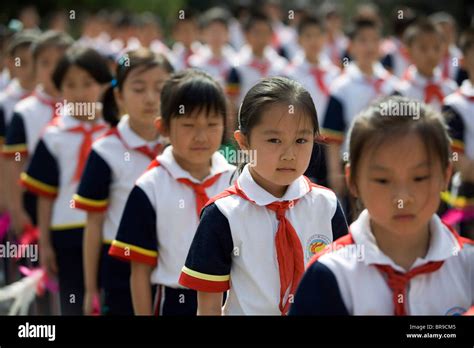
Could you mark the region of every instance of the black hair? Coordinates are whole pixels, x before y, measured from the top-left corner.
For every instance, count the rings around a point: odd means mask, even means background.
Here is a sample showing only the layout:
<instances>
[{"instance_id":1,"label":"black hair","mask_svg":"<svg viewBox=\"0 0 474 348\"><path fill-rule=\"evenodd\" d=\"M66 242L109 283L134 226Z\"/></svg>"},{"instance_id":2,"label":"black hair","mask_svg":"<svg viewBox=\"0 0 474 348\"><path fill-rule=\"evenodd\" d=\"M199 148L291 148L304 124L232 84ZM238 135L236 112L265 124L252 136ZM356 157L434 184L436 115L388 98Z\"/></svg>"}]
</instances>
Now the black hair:
<instances>
[{"instance_id":1,"label":"black hair","mask_svg":"<svg viewBox=\"0 0 474 348\"><path fill-rule=\"evenodd\" d=\"M323 22L319 17L311 15L307 15L309 16L304 16L303 18L298 25L297 32L298 30L298 35L300 35L301 36L305 29L311 26L317 26L320 30L324 32L325 31L325 27Z\"/></svg>"},{"instance_id":2,"label":"black hair","mask_svg":"<svg viewBox=\"0 0 474 348\"><path fill-rule=\"evenodd\" d=\"M212 23L217 23L221 24L227 28L228 28L229 24L229 20L230 16L229 12L225 9L220 7L215 7L206 11L201 17L200 24L201 28L205 28L209 27Z\"/></svg>"},{"instance_id":3,"label":"black hair","mask_svg":"<svg viewBox=\"0 0 474 348\"><path fill-rule=\"evenodd\" d=\"M76 66L86 71L100 84L110 83L113 78L108 66L106 59L96 51L94 49L81 46L76 46L68 49L59 61L53 73L52 78L55 86L58 90L60 89L65 76L67 72L72 66Z\"/></svg>"},{"instance_id":4,"label":"black hair","mask_svg":"<svg viewBox=\"0 0 474 348\"><path fill-rule=\"evenodd\" d=\"M249 90L245 96L239 110L238 119L239 131L249 139L252 129L260 122L263 112L270 106L276 104L283 103L287 105L291 105L300 110L306 115L310 116L312 121L315 135L315 142L319 137L319 124L316 109L312 98L308 91L297 81L283 77L272 77L262 79ZM239 164L239 171L241 171L245 163Z\"/></svg>"},{"instance_id":5,"label":"black hair","mask_svg":"<svg viewBox=\"0 0 474 348\"><path fill-rule=\"evenodd\" d=\"M262 114L268 106L278 103L284 103L302 109L304 113L310 116L313 122L313 128L316 136L319 135L319 125L315 106L310 94L299 82L285 77L270 77L262 79L249 90L245 96L239 110L238 120L239 125L239 129L246 137L250 136L251 131L260 121Z\"/></svg>"},{"instance_id":6,"label":"black hair","mask_svg":"<svg viewBox=\"0 0 474 348\"><path fill-rule=\"evenodd\" d=\"M55 87L60 90L65 76L67 72L72 66L76 66L88 72L98 84L103 84L110 83L113 78L113 76L108 66L106 58L93 49L81 46L73 46L68 49L59 61L55 68L52 77ZM114 124L114 119L112 119L107 115L104 114L103 117L105 121L111 124Z\"/></svg>"},{"instance_id":7,"label":"black hair","mask_svg":"<svg viewBox=\"0 0 474 348\"><path fill-rule=\"evenodd\" d=\"M451 140L448 134L448 128L441 114L428 105L419 101L400 96L389 96L374 101L371 105L359 113L352 123L349 133L349 150L350 178L351 184L356 184L358 176L358 171L362 157L365 153L372 154L387 141L395 141L404 135L413 133L418 135L424 144L429 160L430 167L434 159L438 159L443 171L448 167L451 161ZM390 105L396 106L398 110L407 110L395 115L388 114L386 109L391 107ZM409 104L420 107L418 111L414 108L404 108Z\"/></svg>"},{"instance_id":8,"label":"black hair","mask_svg":"<svg viewBox=\"0 0 474 348\"><path fill-rule=\"evenodd\" d=\"M66 49L73 45L74 41L71 36L63 32L56 31L52 30L48 30L40 35L38 39L32 48L33 52L33 58L35 62L38 58L38 57L44 50L48 48L53 47L60 49Z\"/></svg>"},{"instance_id":9,"label":"black hair","mask_svg":"<svg viewBox=\"0 0 474 348\"><path fill-rule=\"evenodd\" d=\"M270 18L265 14L261 12L252 12L251 14L246 20L243 25L243 28L245 32L249 31L254 27L256 23L261 22L265 23L272 31L272 24Z\"/></svg>"},{"instance_id":10,"label":"black hair","mask_svg":"<svg viewBox=\"0 0 474 348\"><path fill-rule=\"evenodd\" d=\"M369 29L373 29L377 31L380 31L380 27L379 27L378 23L370 19L362 18L364 19L357 19L352 22L347 32L347 36L348 36L350 40L354 40L360 33L362 30Z\"/></svg>"},{"instance_id":11,"label":"black hair","mask_svg":"<svg viewBox=\"0 0 474 348\"><path fill-rule=\"evenodd\" d=\"M226 123L227 107L226 98L222 88L218 82L214 80L211 76L203 71L195 69L186 69L172 75L170 79L164 84L161 94L161 115L165 126L169 129L171 119L176 117L189 116L196 112L205 111L206 115L214 112L222 116L224 120L224 128Z\"/></svg>"},{"instance_id":12,"label":"black hair","mask_svg":"<svg viewBox=\"0 0 474 348\"><path fill-rule=\"evenodd\" d=\"M132 70L139 69L145 71L153 68L158 67L169 73L173 73L173 67L165 56L161 54L156 54L148 48L140 48L126 53L120 57L117 63L115 78L114 83L107 88L102 99L103 109L103 117L113 125L117 125L119 118L119 111L114 94L114 88L117 88L122 91L125 80Z\"/></svg>"}]
</instances>

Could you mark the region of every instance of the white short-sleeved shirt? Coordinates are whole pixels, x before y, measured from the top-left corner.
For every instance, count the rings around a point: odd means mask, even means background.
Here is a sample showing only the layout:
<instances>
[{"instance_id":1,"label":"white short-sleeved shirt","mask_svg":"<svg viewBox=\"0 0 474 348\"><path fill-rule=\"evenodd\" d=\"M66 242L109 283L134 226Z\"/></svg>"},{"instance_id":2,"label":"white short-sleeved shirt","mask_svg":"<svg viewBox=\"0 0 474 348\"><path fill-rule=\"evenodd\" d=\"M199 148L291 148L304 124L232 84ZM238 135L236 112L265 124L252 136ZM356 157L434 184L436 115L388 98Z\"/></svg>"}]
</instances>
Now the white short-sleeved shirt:
<instances>
[{"instance_id":1,"label":"white short-sleeved shirt","mask_svg":"<svg viewBox=\"0 0 474 348\"><path fill-rule=\"evenodd\" d=\"M115 238L126 201L137 179L143 174L153 159L136 149L145 145L153 152L162 142L161 138L149 142L143 139L131 129L128 115L124 115L115 129L111 130L103 137L94 142L77 192L74 197L77 208L92 212L105 212L105 219L102 231L102 237L105 242L112 242Z\"/></svg>"},{"instance_id":2,"label":"white short-sleeved shirt","mask_svg":"<svg viewBox=\"0 0 474 348\"><path fill-rule=\"evenodd\" d=\"M341 71L339 68L332 64L330 60L323 56L320 63L318 66L311 65L302 55L298 55L293 61L286 72L287 76L301 83L311 95L315 104L320 125L322 124L323 118L329 98L329 93L330 87L334 80L340 75ZM316 78L314 70L319 69L322 73L322 77L320 81Z\"/></svg>"},{"instance_id":3,"label":"white short-sleeved shirt","mask_svg":"<svg viewBox=\"0 0 474 348\"><path fill-rule=\"evenodd\" d=\"M403 80L402 79L397 87L397 91L402 95L406 97L425 102L428 102L427 97L426 88L430 83L439 86L442 95L441 100L438 98L431 98L429 104L437 110L441 112L442 99L452 93L457 89L457 84L452 80L443 77L440 69L436 68L434 72L433 78L429 79L419 73L415 66L411 65L407 70Z\"/></svg>"},{"instance_id":4,"label":"white short-sleeved shirt","mask_svg":"<svg viewBox=\"0 0 474 348\"><path fill-rule=\"evenodd\" d=\"M279 223L275 212L264 206L277 201L291 201L298 200L286 213L286 218L294 228L304 249L305 264L315 252L322 249L336 238L347 233L346 221L335 194L327 188L313 184L303 175L291 183L283 197L277 198L266 191L253 180L247 165L243 170L236 182L236 188L244 193L247 198L235 193L225 195L212 199L213 203L209 205L203 210L201 222L188 255L180 280L181 284L198 291L215 292L230 290L224 308L224 313L230 315L282 315L279 308L280 296L280 278L275 241L275 237Z\"/></svg>"},{"instance_id":5,"label":"white short-sleeved shirt","mask_svg":"<svg viewBox=\"0 0 474 348\"><path fill-rule=\"evenodd\" d=\"M207 45L203 45L196 54L194 54L189 58L189 62L192 67L203 70L209 74L224 87L231 68L236 63L234 62L236 53L230 46L226 46L222 48L222 57L217 57L213 56L212 52Z\"/></svg>"},{"instance_id":6,"label":"white short-sleeved shirt","mask_svg":"<svg viewBox=\"0 0 474 348\"><path fill-rule=\"evenodd\" d=\"M245 45L239 52L235 61L235 65L230 71L227 81L228 94L236 97L239 104L243 99L246 93L262 78L276 76L283 76L288 63L286 59L278 55L278 53L270 47L267 47L264 52L263 57L260 59L254 56L249 46Z\"/></svg>"},{"instance_id":7,"label":"white short-sleeved shirt","mask_svg":"<svg viewBox=\"0 0 474 348\"><path fill-rule=\"evenodd\" d=\"M443 104L443 110L446 114L447 118L447 122L450 130L450 134L453 140L452 148L456 151L462 152L471 159L474 159L474 87L470 81L471 80L465 80L459 89L445 98Z\"/></svg>"},{"instance_id":8,"label":"white short-sleeved shirt","mask_svg":"<svg viewBox=\"0 0 474 348\"><path fill-rule=\"evenodd\" d=\"M371 230L369 213L365 210L350 227L350 234L337 241L324 252L316 256L307 270L300 284L290 313L308 315L314 314L333 315L338 314L361 315L393 315L395 311L392 291L386 282L385 275L374 265L388 265L398 272L407 272L381 251ZM428 252L424 257L416 259L411 269L432 262L443 261L441 268L430 273L423 273L411 278L406 289L405 311L409 315L461 315L474 304L474 242L461 237L455 232L444 225L438 216L434 215L429 223L431 236ZM322 281L325 285L321 286Z\"/></svg>"},{"instance_id":9,"label":"white short-sleeved shirt","mask_svg":"<svg viewBox=\"0 0 474 348\"><path fill-rule=\"evenodd\" d=\"M30 92L21 87L21 86L17 79L13 79L5 89L0 94L0 106L3 110L3 115L5 124L7 127L11 120L13 114L13 110L16 104L22 99L28 96Z\"/></svg>"},{"instance_id":10,"label":"white short-sleeved shirt","mask_svg":"<svg viewBox=\"0 0 474 348\"><path fill-rule=\"evenodd\" d=\"M322 132L329 141L336 142L343 145L341 151L343 152L347 150L347 143L345 135L356 115L377 99L394 93L398 79L387 71L380 63L375 63L373 67L373 76L369 77L363 74L359 68L355 63L351 63L337 79L333 83L330 90L330 96L323 120L323 128Z\"/></svg>"},{"instance_id":11,"label":"white short-sleeved shirt","mask_svg":"<svg viewBox=\"0 0 474 348\"><path fill-rule=\"evenodd\" d=\"M73 196L77 189L79 181L74 180L79 153L84 137L81 133L71 132L72 128L82 125L87 129L91 129L92 123L82 121L72 116L63 115L55 118L44 130L29 164L26 172L21 175L23 184L34 193L54 198L54 202L51 220L51 230L63 230L85 226L86 217L85 212L74 209ZM94 132L93 139L97 139L107 131L108 127L101 118L94 125L103 126L101 130Z\"/></svg>"},{"instance_id":12,"label":"white short-sleeved shirt","mask_svg":"<svg viewBox=\"0 0 474 348\"><path fill-rule=\"evenodd\" d=\"M128 198L122 217L116 239L113 242L109 253L119 258L131 261L146 263L155 267L150 278L152 283L175 288L183 288L178 282L179 275L198 225L199 218L196 212L196 195L191 187L178 181L178 179L187 179L197 184L219 175L217 181L211 186L205 189L207 196L211 197L219 193L229 186L235 167L229 164L219 152L213 154L211 160L210 175L200 182L179 166L174 157L172 146L168 146L150 165L149 170L138 179Z\"/></svg>"},{"instance_id":13,"label":"white short-sleeved shirt","mask_svg":"<svg viewBox=\"0 0 474 348\"><path fill-rule=\"evenodd\" d=\"M6 134L5 144L3 150L3 154L11 156L18 152L32 155L39 139L43 128L58 114L55 103L57 101L45 93L41 87L37 87L32 95L20 101L15 105L12 118Z\"/></svg>"}]
</instances>

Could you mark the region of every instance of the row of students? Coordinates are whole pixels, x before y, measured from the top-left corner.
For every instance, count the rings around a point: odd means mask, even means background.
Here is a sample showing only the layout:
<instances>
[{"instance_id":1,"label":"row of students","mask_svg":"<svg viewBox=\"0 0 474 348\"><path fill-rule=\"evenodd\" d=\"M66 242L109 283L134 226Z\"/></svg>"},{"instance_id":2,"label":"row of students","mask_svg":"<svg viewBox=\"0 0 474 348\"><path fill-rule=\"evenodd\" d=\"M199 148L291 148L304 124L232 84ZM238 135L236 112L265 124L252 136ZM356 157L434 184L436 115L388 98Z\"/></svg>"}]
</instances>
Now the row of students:
<instances>
[{"instance_id":1,"label":"row of students","mask_svg":"<svg viewBox=\"0 0 474 348\"><path fill-rule=\"evenodd\" d=\"M219 98L214 97L218 94L213 95L204 93L205 96L203 98L197 98L203 94L195 92L192 89L190 93L184 93L187 89L180 85L180 80L179 74L177 78L178 81L172 81L178 85L178 87L184 88L183 94L181 95L179 93L176 95L174 93L170 93L175 91L171 91L167 98L169 97L169 100L167 99L167 103L171 103L171 104L165 104L169 106L168 110L164 104L162 108L163 122L159 122L159 127L163 134L169 135L171 139L173 134L176 134L174 143L176 144L174 146L178 147L178 142L180 142L179 146L183 146L183 150L184 155L182 154L184 158L184 162L182 162L177 166L182 169L183 163L186 166L186 158L191 158L194 160L196 156L186 153L186 149L189 149L186 146L191 146L189 143L186 143L190 139L181 135L178 136L178 134L184 134L179 132L179 128L173 128L173 115L178 117L178 121L183 112L178 110L184 110L184 114L190 116L193 114L187 114L187 111L189 109L193 110L193 108L199 106L199 107L203 105L202 101L204 99L204 101L208 100L212 104L216 99L223 98L222 95L219 95ZM75 101L83 101L83 99L91 97L92 99L89 100L89 102L94 102L90 100L98 99L101 93L103 91L100 89L100 91L91 87L91 91L88 92L93 93L86 98L82 95L83 91L80 91L81 88L77 86L81 86L81 84L89 84L94 85L94 82L91 81L90 76L87 76L87 74L91 75L96 84L103 84L105 88L105 84L114 83L112 82L111 76L108 77L108 79L104 78L101 78L98 80L94 77L97 72L95 70L90 71L88 69L93 69L89 65L83 66L79 62L73 64L74 58L74 49L69 57L65 58L65 61L61 64L66 66L62 68L67 71L58 72L56 78L53 79L57 87L60 87L62 93L68 96L68 99ZM41 157L43 156L51 161L54 159L54 155L59 156L60 152L59 149L53 146L55 141L67 141L65 139L62 139L60 134L65 135L65 134L71 135L67 131L72 129L75 129L71 132L75 136L79 135L74 132L82 131L82 129L78 129L83 127L72 127L71 123L68 128L68 124L71 120L68 119L72 119L73 121L78 121L73 118L66 116L66 119L59 119L45 129L44 138L41 143L45 143L41 145L42 150L39 155L36 155L36 152L34 153L33 160L36 157L40 158L40 160L37 159L34 162L36 162L36 165L33 165L33 161L30 166L30 168L39 168L40 174L39 175L45 174L40 171L45 169L38 165L38 161L41 161ZM180 310L184 308L183 306L180 306L183 297L181 295L183 295L185 299L190 297L192 299L195 294L193 295L181 289L177 283L166 283L162 284L163 281L162 278L155 278L157 280L155 282L161 286L159 287L158 296L165 295L165 300L161 302L158 308L161 313L175 313L175 310ZM79 296L81 289L76 290L75 285L74 286L74 291L68 289L68 284L77 284L78 278L77 277L70 277L70 274L66 274L63 277L60 276L60 280L64 284L62 298L69 302L64 304L66 311L70 310L72 313L73 311L81 311L81 305L77 305L77 295L82 299L82 296ZM274 93L277 95L276 100L284 100L283 96L291 96L292 94L290 93L292 91L294 92L295 86L291 87L281 88L279 89L272 84L273 83L277 86L279 86L279 83L275 82L280 79L272 79L273 82L263 88L263 91L259 97L254 99L252 103L247 105L255 106L257 100L263 100L271 94L274 88L277 92ZM294 264L298 266L295 272L293 272L293 278L294 280L289 282L287 280L289 279L285 277L288 275L285 265L282 266L283 267L281 271L279 267L279 277L282 279L286 278L286 281L284 281L280 284L280 291L282 286L285 289L284 286L288 285L290 292L293 295L296 281L298 277L295 274L301 274L301 263L298 260L301 260L300 255L294 255ZM254 187L257 192L259 188L263 187L266 192L270 192L274 198L276 193L272 189L274 183L272 184L272 181L275 177L271 178L272 180L270 180L271 185L267 186L266 184L268 184L267 179L265 179L265 176L268 172L263 177L265 180L260 181L260 172L256 170L251 172L251 169L247 167L250 177L247 175L247 179L251 181L253 180L259 183L256 185L260 187ZM54 180L56 175L66 175L66 172L54 173L50 176L49 172L44 180L52 180L53 184L47 183L46 186L38 185L35 187L34 183L39 184L33 180L28 180L28 176L23 176L25 184L29 184L30 189L35 190L40 193L42 189L47 191L52 188L54 192ZM278 230L280 232L284 230L284 232L279 234L282 235L286 233L289 233L290 238L292 236L295 236L291 234L291 228L288 227L290 225L296 224L296 222L291 219L291 216L285 220L284 216L278 214L279 225ZM136 292L136 308L145 309L145 311L152 307L147 305L152 301L149 301L148 293L144 297L141 291L143 291L142 287L141 289L137 289ZM277 307L281 313L285 313L288 310L288 297L285 294L282 295L280 294L279 302L277 303L278 307L269 306L265 308L272 308L268 310L271 312ZM67 243L75 244L74 246L71 245L71 252L70 255L66 255L66 261L68 260L71 261L73 259L78 260L79 254L77 252L79 249L76 243L77 239L68 239ZM118 253L122 252L122 255L119 256L129 256L126 252L132 250L133 251L143 251L145 249L145 256L153 255L153 248L147 250L146 246L144 249L141 245L138 248L132 248L128 249L125 247L125 250L119 250ZM231 297L229 297L228 313L239 312L240 309L230 304L235 302L239 298L239 294L238 288L235 289L237 291L231 294L230 295L235 297L233 297L234 300L231 301ZM150 270L149 268L142 268L140 265L136 265L137 272L134 275L140 280L136 283L143 284L141 282L143 279L146 279L146 275ZM87 149L87 143L90 143L87 141L81 146L78 145L75 147L77 151L79 147L84 150L80 152L82 155L79 157L83 159L80 161L82 164L76 167L72 166L70 169L68 165L66 168L70 172L72 170L72 167L83 169L83 164L84 164L84 154L86 154L88 151L85 150ZM148 187L149 182L144 180L142 188L140 188L148 196L145 198L150 201L150 197L156 197L151 195L154 194L155 187L151 184L152 188ZM221 92L215 82L206 75L200 80L199 78L200 83L196 83L199 87L210 87L201 81L201 80L207 80L208 83L214 86L213 88L218 91L213 93L221 93ZM191 276L191 282L199 283L200 282L192 277L195 276L194 278L200 279L199 277L201 272L197 271L199 273L192 272L192 267L185 266L191 270L191 272L186 273L186 268L183 273L187 274L183 276L184 279L188 278L189 281L189 275ZM196 119L197 125L192 125L187 123L182 124L183 128L194 128L196 126L196 128L200 128L201 126L204 126L203 117L197 117ZM244 137L240 137L241 145L245 149L247 148L252 150L256 150L256 148L252 148L248 143L250 142L250 138L246 139L246 137L250 137L249 133L247 135L244 134ZM200 188L196 188L197 186L191 185L193 187L192 192L196 192L196 197L203 204L205 195L202 194L202 190ZM220 272L217 278L213 278L211 273L211 277L208 277L210 275L203 272L204 275L204 280L212 280L224 281L227 275L225 275L222 278ZM243 128L245 128L245 117L249 115L249 111L245 107L242 114L242 109L240 115L241 126L244 125ZM47 244L48 238L42 237L42 245L44 245L47 252L43 253L46 260L52 253L51 250L47 250ZM46 211L47 212L48 205L52 202L42 199L43 202L40 204L40 211L44 213ZM42 217L41 218L42 231L52 226L48 226L48 223L45 223L46 219L44 217L47 217L47 214L40 214ZM208 304L214 304L210 306L215 309L215 306L217 298L212 296L203 302ZM316 245L325 244L324 241L328 241L323 238L322 242L321 240L318 240L313 243L310 249L316 249ZM62 80L66 78L64 76L68 75L69 72L73 76L70 78L71 82L63 86L63 81ZM133 102L127 105L126 103L122 103L123 105L120 106L119 109L124 109L130 108L137 104ZM163 164L159 166L162 170L167 170L172 167L166 169L167 160L170 160L169 156L168 158L163 158ZM212 150L207 147L198 147L197 148L190 147L189 150L193 151L196 150L197 151ZM292 129L289 124L282 128L286 131L280 130L287 135L286 133L290 133ZM258 111L257 109L257 114L251 117L249 116L251 119L257 119L264 113L262 110ZM184 204L184 207L190 204L186 204L186 202L193 201L193 199L188 197L179 202ZM186 81L186 78L188 78L188 75L198 74L199 75L200 73L196 73L197 72L190 73L186 72L182 74L182 77ZM276 154L276 151L265 151L263 146L261 147L259 153L272 153L272 155ZM191 182L197 183L192 178L188 178L189 181L184 180L180 183L185 185L190 185L189 180ZM237 193L230 196L235 196L236 195L242 198L241 194L243 191L245 196L248 198L249 192L244 192L243 190L242 192L236 191ZM195 104L191 104L190 108L187 105L181 101L186 100L194 100ZM267 139L269 143L279 143L280 139L277 138ZM159 205L155 202L155 206L152 202L149 204L153 209L163 206L163 204ZM46 169L55 171L55 168L59 168L59 164L53 165ZM68 185L68 181L58 181L66 186L65 187L66 191L71 189L69 187L66 187ZM157 240L151 242L150 245L156 244L155 245L160 243L159 235L156 236ZM71 298L70 295L74 295L74 301L76 304L72 307L67 307L71 305ZM216 111L212 107L210 109L204 108L207 114L212 114L212 111ZM170 115L170 123L166 126L165 115ZM145 108L147 110L152 113L156 112L156 109L152 105L149 110ZM306 144L307 139L297 139L303 143L298 143L299 145ZM201 138L203 135L198 133L203 130L196 130L198 135L196 139L203 139ZM168 152L171 152L174 159L176 156L175 153L171 149L174 149L174 147L170 148ZM221 115L226 106L222 107L222 103L219 103ZM74 177L77 179L78 173L80 173L82 170L74 171ZM69 193L59 191L58 197L62 196L60 194L63 193L68 195L75 192L69 192ZM71 266L68 262L63 262L65 269ZM139 91L141 86L131 86L132 92L134 88ZM179 268L178 265L178 273L172 271L171 273L175 274L173 276L179 277ZM285 80L283 82L280 82L280 85L284 85L290 83ZM289 103L287 106L288 114L293 114L289 112L288 105L295 105L295 103ZM55 236L67 238L63 236L59 236L59 234L53 233L53 240ZM114 243L118 245L118 250L121 246L123 247L123 244L120 244L120 239L118 243ZM157 269L154 270L158 276L160 270L158 266ZM311 114L313 118L317 118L316 112L312 113ZM299 97L304 100L307 97L307 93L303 96ZM158 168L151 169L150 172L159 171ZM49 268L54 269L54 262L51 262L48 264L53 265ZM74 96L78 89L79 90L79 97ZM168 295L170 302L166 303L166 295ZM282 261L282 264L286 264L293 261ZM95 56L96 58L93 59L96 63L100 57ZM281 185L288 188L292 186L287 184ZM147 236L150 237L152 235L150 231L147 232ZM278 114L275 110L271 110L275 112L270 113L272 115ZM212 128L216 125L207 124L207 126ZM281 118L282 122L286 120L286 116ZM63 206L63 204L57 205L62 207L61 209L69 206ZM241 259L231 260L238 263ZM311 139L313 139L317 132L313 132L313 137ZM159 173L154 174L151 173L147 175L159 175ZM209 233L212 234L212 232L203 232L205 235ZM369 33L366 33L369 37L372 33L369 31ZM199 140L195 142L200 144L202 140ZM245 173L241 176L244 181ZM142 258L137 262L140 263L144 259ZM258 125L251 124L251 128ZM219 206L219 201L216 201L216 205ZM280 107L277 111L281 112L282 110ZM80 120L81 122L87 122L87 120ZM123 66L119 66L119 69L123 69ZM192 86L190 88L198 88L196 86ZM264 156L266 158L270 158L271 156ZM247 281L243 279L244 285ZM189 311L191 307L184 310ZM146 258L147 261L150 261L150 258ZM210 92L208 90L204 90L204 92ZM231 236L234 231L230 231ZM275 251L276 255L278 255L278 251ZM238 215L239 211L234 212ZM91 97L92 94L94 94L95 97ZM181 106L184 106L184 109L181 109ZM194 169L194 166L191 166L191 169ZM227 197L221 197L219 200ZM45 236L47 232L41 235ZM247 310L241 310L246 313ZM50 106L50 111L51 112L52 106ZM107 80L107 81L99 81L99 80ZM183 117L184 121L187 117ZM54 260L54 258L50 258L50 260ZM90 300L91 296L87 296ZM253 305L249 304L249 308ZM257 87L262 87L258 84ZM155 86L158 89L160 88L158 86ZM59 162L59 159L56 159L57 162ZM156 225L158 225L158 222L155 222ZM146 244L147 247L149 247L149 244ZM53 214L53 221L54 221L54 214ZM186 144L181 143L184 141ZM52 192L49 190L50 195ZM191 78L191 81L195 81ZM249 97L252 98L252 94ZM294 116L294 115L288 115L288 116ZM195 117L191 117L193 120ZM286 155L282 155L284 158ZM260 171L264 172L260 168ZM78 183L76 183L76 189ZM156 189L162 189L161 187ZM195 206L198 206L197 202ZM74 223L78 221L72 221ZM197 227L197 221L195 227ZM292 238L294 242L295 238ZM228 245L224 246L228 248ZM45 264L49 262L47 260ZM185 303L189 303L185 300ZM171 90L174 88L170 87ZM37 147L39 150L40 146ZM56 154L55 150L58 151ZM205 293L203 296L206 297ZM58 70L59 67L55 69ZM142 105L142 103L137 105ZM211 117L212 115L207 115ZM171 141L173 145L173 140ZM211 167L211 172L212 172L212 167ZM145 204L143 206L148 206ZM307 205L302 205L302 207ZM125 214L124 214L124 219L125 219ZM146 252L151 251L151 253ZM282 252L280 251L280 256ZM185 256L182 257L183 260ZM192 311L187 313L192 313ZM265 117L262 117L265 120ZM242 123L243 118L244 122ZM239 139L239 136L236 137ZM289 220L291 223L288 223ZM207 227L204 227L207 230ZM212 228L209 228L212 231ZM276 275L273 273L273 276ZM249 284L250 287L252 284ZM273 287L274 290L276 287ZM117 73L117 77L119 74ZM178 92L180 89L178 88ZM204 103L204 107L206 103ZM33 176L29 176L34 178ZM63 198L67 196L63 196ZM159 232L155 232L155 234ZM186 250L184 253L188 251ZM279 260L277 256L277 260ZM191 300L191 304L193 301ZM194 301L194 305L196 302ZM97 67L94 65L95 68ZM180 179L179 177L176 178ZM71 196L69 197L70 200ZM80 199L78 200L79 203ZM69 71L72 70L72 72ZM225 102L223 103L225 105ZM308 102L305 103L308 104ZM246 142L244 141L246 139ZM190 249L193 250L193 248ZM176 263L179 264L179 262ZM74 266L77 266L76 264ZM270 275L271 273L268 273Z\"/></svg>"}]
</instances>

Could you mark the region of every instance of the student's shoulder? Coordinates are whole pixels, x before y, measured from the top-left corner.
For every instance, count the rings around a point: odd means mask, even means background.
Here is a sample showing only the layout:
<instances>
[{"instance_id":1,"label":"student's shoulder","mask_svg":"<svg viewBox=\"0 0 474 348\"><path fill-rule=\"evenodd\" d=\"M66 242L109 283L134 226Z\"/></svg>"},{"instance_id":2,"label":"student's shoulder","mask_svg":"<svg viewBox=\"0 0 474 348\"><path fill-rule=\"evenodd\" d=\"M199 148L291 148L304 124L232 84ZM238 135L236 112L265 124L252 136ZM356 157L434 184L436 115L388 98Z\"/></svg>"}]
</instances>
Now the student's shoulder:
<instances>
[{"instance_id":1,"label":"student's shoulder","mask_svg":"<svg viewBox=\"0 0 474 348\"><path fill-rule=\"evenodd\" d=\"M334 79L334 80L331 85L330 90L331 94L336 95L341 95L341 96L346 92L352 90L354 87L355 83L351 76L347 72L343 71Z\"/></svg>"},{"instance_id":2,"label":"student's shoulder","mask_svg":"<svg viewBox=\"0 0 474 348\"><path fill-rule=\"evenodd\" d=\"M124 146L119 137L117 129L115 127L110 129L96 140L93 142L92 149L98 152L106 154L106 153L115 152L117 149L122 150Z\"/></svg>"},{"instance_id":3,"label":"student's shoulder","mask_svg":"<svg viewBox=\"0 0 474 348\"><path fill-rule=\"evenodd\" d=\"M443 100L443 104L447 106L454 106L462 103L465 102L465 98L459 92L459 90L457 90L447 95Z\"/></svg>"},{"instance_id":4,"label":"student's shoulder","mask_svg":"<svg viewBox=\"0 0 474 348\"><path fill-rule=\"evenodd\" d=\"M38 102L37 98L33 95L32 96L25 97L27 98L21 100L17 103L16 104L14 108L14 112L20 114L24 117L28 117L29 114L28 111L33 110L38 106Z\"/></svg>"}]
</instances>

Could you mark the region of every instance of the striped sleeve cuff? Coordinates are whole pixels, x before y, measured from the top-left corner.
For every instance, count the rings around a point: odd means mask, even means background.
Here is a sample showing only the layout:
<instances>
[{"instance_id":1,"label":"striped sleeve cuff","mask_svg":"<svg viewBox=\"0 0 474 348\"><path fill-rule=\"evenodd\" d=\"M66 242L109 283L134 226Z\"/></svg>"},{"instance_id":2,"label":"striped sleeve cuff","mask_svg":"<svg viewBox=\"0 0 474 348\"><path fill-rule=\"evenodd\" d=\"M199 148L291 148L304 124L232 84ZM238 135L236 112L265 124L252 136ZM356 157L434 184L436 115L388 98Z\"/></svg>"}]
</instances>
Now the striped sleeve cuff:
<instances>
[{"instance_id":1,"label":"striped sleeve cuff","mask_svg":"<svg viewBox=\"0 0 474 348\"><path fill-rule=\"evenodd\" d=\"M113 256L120 259L127 261L131 261L148 264L154 268L157 264L157 259L158 255L157 251L146 249L130 244L126 243L116 240L114 240L109 250L109 255Z\"/></svg>"},{"instance_id":2,"label":"striped sleeve cuff","mask_svg":"<svg viewBox=\"0 0 474 348\"><path fill-rule=\"evenodd\" d=\"M240 94L240 86L237 84L227 84L226 89L226 93L230 96L236 96Z\"/></svg>"},{"instance_id":3,"label":"striped sleeve cuff","mask_svg":"<svg viewBox=\"0 0 474 348\"><path fill-rule=\"evenodd\" d=\"M342 132L337 131L325 128L323 128L321 133L325 142L329 143L333 143L342 144L344 141L344 133Z\"/></svg>"},{"instance_id":4,"label":"striped sleeve cuff","mask_svg":"<svg viewBox=\"0 0 474 348\"><path fill-rule=\"evenodd\" d=\"M453 152L462 153L464 153L465 149L465 147L464 142L461 141L453 138L451 147Z\"/></svg>"},{"instance_id":5,"label":"striped sleeve cuff","mask_svg":"<svg viewBox=\"0 0 474 348\"><path fill-rule=\"evenodd\" d=\"M211 275L198 272L190 269L184 266L181 273L179 281L180 284L186 287L197 291L208 292L222 292L227 291L230 287L230 275Z\"/></svg>"},{"instance_id":6,"label":"striped sleeve cuff","mask_svg":"<svg viewBox=\"0 0 474 348\"><path fill-rule=\"evenodd\" d=\"M23 155L28 153L27 146L27 144L18 144L10 145L4 144L2 148L2 155L6 157L12 157L19 153Z\"/></svg>"},{"instance_id":7,"label":"striped sleeve cuff","mask_svg":"<svg viewBox=\"0 0 474 348\"><path fill-rule=\"evenodd\" d=\"M44 183L28 175L26 172L21 173L20 182L25 188L31 192L41 196L47 196L45 197L55 198L58 193L58 188L54 186Z\"/></svg>"},{"instance_id":8,"label":"striped sleeve cuff","mask_svg":"<svg viewBox=\"0 0 474 348\"><path fill-rule=\"evenodd\" d=\"M90 212L103 212L107 210L108 204L108 200L97 200L83 197L77 194L73 195L74 204L75 208L83 210Z\"/></svg>"}]
</instances>

